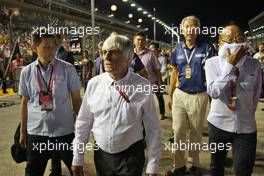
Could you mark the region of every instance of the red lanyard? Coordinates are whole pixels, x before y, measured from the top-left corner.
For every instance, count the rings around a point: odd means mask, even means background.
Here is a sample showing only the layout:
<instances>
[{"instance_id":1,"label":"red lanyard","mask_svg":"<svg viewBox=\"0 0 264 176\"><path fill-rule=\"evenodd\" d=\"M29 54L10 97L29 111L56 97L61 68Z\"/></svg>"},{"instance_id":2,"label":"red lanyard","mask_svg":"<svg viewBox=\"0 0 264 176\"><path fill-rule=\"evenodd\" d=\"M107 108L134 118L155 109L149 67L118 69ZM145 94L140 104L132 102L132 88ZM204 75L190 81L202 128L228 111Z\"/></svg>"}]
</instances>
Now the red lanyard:
<instances>
[{"instance_id":1,"label":"red lanyard","mask_svg":"<svg viewBox=\"0 0 264 176\"><path fill-rule=\"evenodd\" d=\"M37 72L37 79L38 87L40 91L41 92L45 92L45 93L49 92L51 96L52 94L53 82L54 78L54 74L57 67L57 63L55 60L54 64L54 68L52 65L52 70L50 76L49 82L48 85L44 78L42 74L41 73L39 65L38 64L36 68L37 68L36 74ZM41 78L43 83L44 83L46 90L46 91L41 88L40 78Z\"/></svg>"}]
</instances>

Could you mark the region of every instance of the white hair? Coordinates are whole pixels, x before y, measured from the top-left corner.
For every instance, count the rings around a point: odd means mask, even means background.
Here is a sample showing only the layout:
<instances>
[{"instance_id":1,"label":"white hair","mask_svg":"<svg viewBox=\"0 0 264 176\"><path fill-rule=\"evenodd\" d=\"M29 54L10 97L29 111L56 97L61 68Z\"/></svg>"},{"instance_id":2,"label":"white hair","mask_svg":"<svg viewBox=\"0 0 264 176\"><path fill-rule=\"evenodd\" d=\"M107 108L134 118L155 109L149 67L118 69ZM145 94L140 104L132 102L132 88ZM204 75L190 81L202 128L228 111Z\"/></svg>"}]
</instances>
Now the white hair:
<instances>
[{"instance_id":1,"label":"white hair","mask_svg":"<svg viewBox=\"0 0 264 176\"><path fill-rule=\"evenodd\" d=\"M198 26L198 27L202 27L201 26L199 18L195 17L197 16L191 15L192 16L188 16L182 19L184 20L181 21L181 25L180 25L182 28L186 20L187 21L188 20L192 20L196 22Z\"/></svg>"},{"instance_id":2,"label":"white hair","mask_svg":"<svg viewBox=\"0 0 264 176\"><path fill-rule=\"evenodd\" d=\"M109 37L104 41L102 48L103 50L108 49L117 49L121 51L122 55L126 57L128 59L129 63L131 62L134 56L134 53L133 46L128 37L121 35L113 35Z\"/></svg>"}]
</instances>

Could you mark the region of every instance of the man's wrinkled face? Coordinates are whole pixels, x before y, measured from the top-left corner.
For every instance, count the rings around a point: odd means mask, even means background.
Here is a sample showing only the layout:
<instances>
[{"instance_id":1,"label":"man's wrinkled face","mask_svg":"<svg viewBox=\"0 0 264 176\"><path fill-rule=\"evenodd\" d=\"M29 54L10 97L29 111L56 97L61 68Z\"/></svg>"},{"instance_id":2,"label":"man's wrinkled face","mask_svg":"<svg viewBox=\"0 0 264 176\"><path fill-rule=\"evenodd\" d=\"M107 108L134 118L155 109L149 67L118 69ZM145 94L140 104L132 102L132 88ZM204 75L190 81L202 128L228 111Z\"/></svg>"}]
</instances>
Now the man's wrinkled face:
<instances>
[{"instance_id":1,"label":"man's wrinkled face","mask_svg":"<svg viewBox=\"0 0 264 176\"><path fill-rule=\"evenodd\" d=\"M235 43L243 43L244 41L244 35L238 26L234 25L230 25L230 26L225 27L222 34L220 35L219 40L220 47L226 43L230 44Z\"/></svg>"},{"instance_id":2,"label":"man's wrinkled face","mask_svg":"<svg viewBox=\"0 0 264 176\"><path fill-rule=\"evenodd\" d=\"M181 27L182 27L182 30L185 40L196 40L199 33L199 26L196 21L191 19L188 19L185 21L184 22Z\"/></svg>"},{"instance_id":3,"label":"man's wrinkled face","mask_svg":"<svg viewBox=\"0 0 264 176\"><path fill-rule=\"evenodd\" d=\"M111 48L103 47L102 49L103 53L104 67L106 72L108 72L111 74L115 75L119 75L123 73L125 69L126 71L128 67L128 58L125 57L120 50L115 48Z\"/></svg>"},{"instance_id":4,"label":"man's wrinkled face","mask_svg":"<svg viewBox=\"0 0 264 176\"><path fill-rule=\"evenodd\" d=\"M138 36L140 35L134 37L134 44L136 48L144 48L146 43L146 39L142 36Z\"/></svg>"}]
</instances>

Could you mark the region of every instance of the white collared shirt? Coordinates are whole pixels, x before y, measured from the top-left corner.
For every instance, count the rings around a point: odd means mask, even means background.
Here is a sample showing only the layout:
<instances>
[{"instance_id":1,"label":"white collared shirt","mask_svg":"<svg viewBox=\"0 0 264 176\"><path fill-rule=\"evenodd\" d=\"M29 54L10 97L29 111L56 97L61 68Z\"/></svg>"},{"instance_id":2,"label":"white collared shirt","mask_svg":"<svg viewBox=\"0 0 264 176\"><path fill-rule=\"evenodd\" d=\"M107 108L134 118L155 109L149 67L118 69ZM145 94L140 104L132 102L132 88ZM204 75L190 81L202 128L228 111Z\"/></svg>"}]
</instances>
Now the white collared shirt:
<instances>
[{"instance_id":1,"label":"white collared shirt","mask_svg":"<svg viewBox=\"0 0 264 176\"><path fill-rule=\"evenodd\" d=\"M83 165L84 159L84 155L82 149L75 147L79 144L86 144L88 140L90 131L92 131L97 144L105 152L114 154L125 150L130 146L143 138L143 129L142 122L143 122L146 134L145 138L147 145L148 157L148 162L146 170L147 173L158 173L161 147L161 128L153 98L153 94L149 91L144 92L144 89L150 88L150 82L144 78L129 71L124 78L116 82L110 77L107 72L95 77L89 81L79 113L76 122L76 127L74 143L74 152L73 165ZM131 103L126 102L124 98L120 96L118 91L114 88L113 84L122 85L127 85L129 89L124 89ZM140 88L133 91L132 87Z\"/></svg>"},{"instance_id":2,"label":"white collared shirt","mask_svg":"<svg viewBox=\"0 0 264 176\"><path fill-rule=\"evenodd\" d=\"M261 76L260 63L256 60L248 56L243 64L240 68L240 74L237 80L234 72L236 67L228 63L224 64L219 56L215 56L207 60L205 66L207 85L207 93L212 97L211 108L208 117L208 121L215 126L221 129L229 132L238 133L251 133L256 131L255 110L256 110L261 90ZM235 111L230 110L227 106L229 98L231 94L229 83L231 80L236 81L236 97L238 98L237 105L237 110Z\"/></svg>"}]
</instances>

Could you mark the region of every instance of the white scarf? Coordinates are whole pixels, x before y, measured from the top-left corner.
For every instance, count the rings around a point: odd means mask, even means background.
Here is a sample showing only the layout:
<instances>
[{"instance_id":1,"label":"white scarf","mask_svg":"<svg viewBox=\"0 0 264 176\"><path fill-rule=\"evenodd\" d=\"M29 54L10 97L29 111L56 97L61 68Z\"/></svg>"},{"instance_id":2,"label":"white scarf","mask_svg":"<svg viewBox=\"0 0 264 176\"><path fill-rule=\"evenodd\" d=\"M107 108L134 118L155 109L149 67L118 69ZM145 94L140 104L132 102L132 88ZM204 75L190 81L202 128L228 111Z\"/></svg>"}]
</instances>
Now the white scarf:
<instances>
[{"instance_id":1,"label":"white scarf","mask_svg":"<svg viewBox=\"0 0 264 176\"><path fill-rule=\"evenodd\" d=\"M220 63L223 67L220 68L224 69L227 63L228 54L228 50L227 52L228 48L232 54L241 46L243 45L244 46L248 49L248 52L254 52L254 51L253 47L246 43L242 43L236 44L238 43L229 44L225 43L219 50L218 54L220 58ZM236 65L237 68L241 68L245 62L248 56L246 55L244 55L239 61Z\"/></svg>"}]
</instances>

